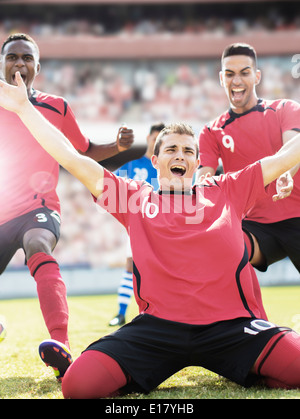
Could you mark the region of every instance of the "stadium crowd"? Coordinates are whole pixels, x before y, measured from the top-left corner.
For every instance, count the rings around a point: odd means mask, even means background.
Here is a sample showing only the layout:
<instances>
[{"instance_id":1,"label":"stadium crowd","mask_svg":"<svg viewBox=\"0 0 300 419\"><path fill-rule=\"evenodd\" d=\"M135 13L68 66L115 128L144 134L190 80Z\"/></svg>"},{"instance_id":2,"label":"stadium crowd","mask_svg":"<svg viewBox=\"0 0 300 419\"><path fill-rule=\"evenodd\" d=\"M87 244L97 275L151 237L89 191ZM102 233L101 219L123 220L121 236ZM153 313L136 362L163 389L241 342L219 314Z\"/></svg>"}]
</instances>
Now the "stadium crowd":
<instances>
[{"instance_id":1,"label":"stadium crowd","mask_svg":"<svg viewBox=\"0 0 300 419\"><path fill-rule=\"evenodd\" d=\"M144 62L102 62L95 60L89 63L76 61L72 62L48 61L42 62L43 72L38 77L35 85L38 90L47 91L63 96L68 100L78 119L84 120L112 122L123 121L130 122L135 120L149 122L157 120L169 121L173 120L198 121L205 123L227 108L227 99L218 81L218 74L220 67L219 60L196 60L184 62L172 61L164 62L160 61ZM284 97L296 100L300 97L300 89L298 79L291 77L291 57L274 58L270 57L260 60L259 65L263 72L264 76L258 89L259 95L268 98L279 98Z\"/></svg>"},{"instance_id":2,"label":"stadium crowd","mask_svg":"<svg viewBox=\"0 0 300 419\"><path fill-rule=\"evenodd\" d=\"M218 80L220 67L219 59L151 61L131 60L120 62L94 59L88 62L81 60L41 60L42 70L35 82L35 89L66 97L79 122L96 124L141 122L148 126L155 121L184 121L198 127L214 118L228 108L228 101ZM107 36L136 37L153 35L166 36L194 33L219 37L235 34L243 35L267 31L300 31L300 19L292 7L262 6L258 15L254 3L243 8L233 5L220 5L211 14L211 9L197 5L185 7L182 14L178 13L178 7L145 7L125 8L112 6L94 8L60 7L58 14L56 7L43 8L43 19L35 17L42 9L24 6L22 19L8 5L0 17L0 36L3 40L8 33L19 32L29 33L36 39L69 36L103 37ZM81 184L62 170L59 185L59 191L62 207L62 230L60 242L55 251L61 264L86 264L92 266L124 264L125 259L126 233L112 218L90 205L90 196ZM263 73L263 78L257 90L261 97L276 99L282 97L299 100L300 90L299 79L291 77L291 57L264 57L258 61ZM10 265L18 267L24 265L24 256L21 252L16 254ZM101 224L101 233L96 233L93 225Z\"/></svg>"},{"instance_id":3,"label":"stadium crowd","mask_svg":"<svg viewBox=\"0 0 300 419\"><path fill-rule=\"evenodd\" d=\"M66 97L80 122L93 120L95 123L144 121L147 125L156 120L163 120L167 122L173 119L186 121L192 124L209 121L228 107L228 103L222 87L218 83L219 61L213 60L200 62L171 63L157 62L147 66L132 62L124 63L120 66L112 63L102 63L95 61L89 63L63 62L43 62L43 73L37 77L35 85L37 89ZM109 214L99 212L90 202L90 195L77 180L62 170L58 190L62 207L62 235L55 252L62 265L74 264L94 266L122 266L126 258L126 232ZM290 98L298 101L300 94L299 80L291 76L291 63L289 57L278 58L263 58L259 64L263 71L263 78L258 91L260 96L267 98ZM9 266L22 266L24 262L23 254L18 252ZM101 226L101 230L93 228L97 224Z\"/></svg>"},{"instance_id":4,"label":"stadium crowd","mask_svg":"<svg viewBox=\"0 0 300 419\"><path fill-rule=\"evenodd\" d=\"M255 5L239 8L235 6L229 11L219 6L212 16L210 8L201 8L201 5L195 5L189 9L182 10L172 6L159 9L155 8L137 7L124 9L113 6L102 8L79 9L75 8L60 9L58 14L55 8L44 9L43 19L37 19L33 10L24 9L27 15L25 20L9 13L0 23L0 33L20 32L31 33L33 37L66 36L107 36L111 35L118 36L146 36L155 34L159 35L195 33L220 36L236 34L243 35L261 31L287 31L300 29L300 18L288 9L271 6L265 9L261 8L258 14Z\"/></svg>"}]
</instances>

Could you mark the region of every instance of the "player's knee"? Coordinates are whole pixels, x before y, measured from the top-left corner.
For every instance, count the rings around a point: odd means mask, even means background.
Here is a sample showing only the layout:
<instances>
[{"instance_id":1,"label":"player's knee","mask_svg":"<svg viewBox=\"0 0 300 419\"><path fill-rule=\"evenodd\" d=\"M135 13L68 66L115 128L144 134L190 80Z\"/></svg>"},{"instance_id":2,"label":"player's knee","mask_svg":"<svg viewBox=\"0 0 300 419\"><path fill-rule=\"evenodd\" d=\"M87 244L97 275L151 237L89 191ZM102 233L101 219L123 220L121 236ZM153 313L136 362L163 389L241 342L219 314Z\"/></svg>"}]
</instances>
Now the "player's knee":
<instances>
[{"instance_id":1,"label":"player's knee","mask_svg":"<svg viewBox=\"0 0 300 419\"><path fill-rule=\"evenodd\" d=\"M95 389L91 387L91 381L89 380L89 376L88 371L86 371L79 357L68 369L65 374L62 381L62 392L65 399L89 399L94 398L93 392Z\"/></svg>"},{"instance_id":2,"label":"player's knee","mask_svg":"<svg viewBox=\"0 0 300 419\"><path fill-rule=\"evenodd\" d=\"M268 354L266 354L265 359L261 366L261 374L264 378L264 382L268 387L277 388L283 388L287 389L300 388L300 335L293 331L293 332L288 333L276 342L276 336L274 336L273 341L274 341L273 346Z\"/></svg>"},{"instance_id":3,"label":"player's knee","mask_svg":"<svg viewBox=\"0 0 300 419\"><path fill-rule=\"evenodd\" d=\"M117 362L105 354L97 351L86 351L69 367L62 381L62 390L64 398L77 399L94 399L108 397L117 395L119 389L125 385L127 381L123 372Z\"/></svg>"},{"instance_id":4,"label":"player's knee","mask_svg":"<svg viewBox=\"0 0 300 419\"><path fill-rule=\"evenodd\" d=\"M76 361L68 368L65 374L62 381L62 392L65 399L83 399L88 398L88 382L85 380L81 370L77 368ZM84 396L87 394L87 397Z\"/></svg>"},{"instance_id":5,"label":"player's knee","mask_svg":"<svg viewBox=\"0 0 300 419\"><path fill-rule=\"evenodd\" d=\"M56 244L56 239L53 233L48 230L42 229L33 229L26 232L23 239L23 245L25 252L27 260L33 255L37 253L44 253L50 255L52 251Z\"/></svg>"}]
</instances>

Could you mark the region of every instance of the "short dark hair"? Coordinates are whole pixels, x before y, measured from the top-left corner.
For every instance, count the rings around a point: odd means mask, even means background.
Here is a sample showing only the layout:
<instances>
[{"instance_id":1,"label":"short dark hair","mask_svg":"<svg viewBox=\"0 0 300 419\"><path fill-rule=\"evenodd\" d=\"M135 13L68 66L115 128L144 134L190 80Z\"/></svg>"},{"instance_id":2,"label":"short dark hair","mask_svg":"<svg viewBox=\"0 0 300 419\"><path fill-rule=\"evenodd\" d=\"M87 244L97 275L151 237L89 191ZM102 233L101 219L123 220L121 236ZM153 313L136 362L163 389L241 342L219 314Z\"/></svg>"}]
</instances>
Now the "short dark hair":
<instances>
[{"instance_id":1,"label":"short dark hair","mask_svg":"<svg viewBox=\"0 0 300 419\"><path fill-rule=\"evenodd\" d=\"M159 131L159 132L165 128L165 124L161 122L158 122L151 125L150 130L150 134L152 134L154 132Z\"/></svg>"},{"instance_id":2,"label":"short dark hair","mask_svg":"<svg viewBox=\"0 0 300 419\"><path fill-rule=\"evenodd\" d=\"M228 45L223 52L222 57L222 64L224 59L225 58L230 56L239 55L244 55L248 56L253 59L255 66L256 69L257 65L257 55L255 50L251 45L244 43L234 43L229 45Z\"/></svg>"},{"instance_id":3,"label":"short dark hair","mask_svg":"<svg viewBox=\"0 0 300 419\"><path fill-rule=\"evenodd\" d=\"M196 151L196 155L198 156L199 149L198 146L198 142L195 137L195 134L191 126L185 123L174 123L166 126L165 127L159 134L156 140L153 154L157 156L158 156L163 139L164 136L168 135L173 133L181 135L188 135L194 138L195 139Z\"/></svg>"},{"instance_id":4,"label":"short dark hair","mask_svg":"<svg viewBox=\"0 0 300 419\"><path fill-rule=\"evenodd\" d=\"M39 57L40 55L39 48L37 44L32 37L26 34L22 33L16 33L9 36L8 37L3 43L1 49L1 54L3 54L5 46L9 43L15 41L19 40L23 40L32 43L35 47L37 51Z\"/></svg>"}]
</instances>

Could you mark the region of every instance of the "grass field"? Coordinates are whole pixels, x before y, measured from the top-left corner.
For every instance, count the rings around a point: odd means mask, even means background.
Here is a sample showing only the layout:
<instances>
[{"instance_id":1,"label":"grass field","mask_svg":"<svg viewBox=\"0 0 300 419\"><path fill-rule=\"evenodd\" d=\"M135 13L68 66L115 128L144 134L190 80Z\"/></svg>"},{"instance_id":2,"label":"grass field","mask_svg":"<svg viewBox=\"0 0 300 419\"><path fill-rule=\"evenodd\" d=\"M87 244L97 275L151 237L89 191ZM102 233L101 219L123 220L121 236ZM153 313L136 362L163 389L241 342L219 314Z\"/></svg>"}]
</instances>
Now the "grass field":
<instances>
[{"instance_id":1,"label":"grass field","mask_svg":"<svg viewBox=\"0 0 300 419\"><path fill-rule=\"evenodd\" d=\"M41 315L37 299L27 299L25 300L5 300L0 302L0 319L5 321L7 332L6 338L0 345L0 363L1 367L0 380L0 399L62 399L62 393L51 369L44 366L39 357L38 352L39 343L48 337ZM132 394L122 399L254 399L300 399L300 390L274 390L257 387L245 389L202 368L190 367L179 372L160 385L157 389L148 395ZM69 297L70 318L69 335L74 360L86 346L103 335L112 331L112 328L107 326L108 322L115 313L116 309L116 295L107 296ZM264 302L270 321L283 326L288 326L300 332L300 287L267 287L262 289ZM128 320L137 314L136 304L132 302L129 308Z\"/></svg>"}]
</instances>

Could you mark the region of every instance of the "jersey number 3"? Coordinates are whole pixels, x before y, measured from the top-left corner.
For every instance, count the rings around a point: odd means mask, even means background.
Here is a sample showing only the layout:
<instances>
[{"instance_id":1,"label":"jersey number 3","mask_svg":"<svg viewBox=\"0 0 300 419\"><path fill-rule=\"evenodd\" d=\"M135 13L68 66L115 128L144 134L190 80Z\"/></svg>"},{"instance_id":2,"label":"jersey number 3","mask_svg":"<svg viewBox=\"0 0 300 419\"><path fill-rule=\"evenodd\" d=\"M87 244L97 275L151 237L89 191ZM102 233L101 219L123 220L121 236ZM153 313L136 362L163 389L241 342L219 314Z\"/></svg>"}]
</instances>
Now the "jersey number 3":
<instances>
[{"instance_id":1,"label":"jersey number 3","mask_svg":"<svg viewBox=\"0 0 300 419\"><path fill-rule=\"evenodd\" d=\"M39 214L36 214L37 221L41 223L47 222L48 219L47 218L46 214L42 213L37 213Z\"/></svg>"}]
</instances>

